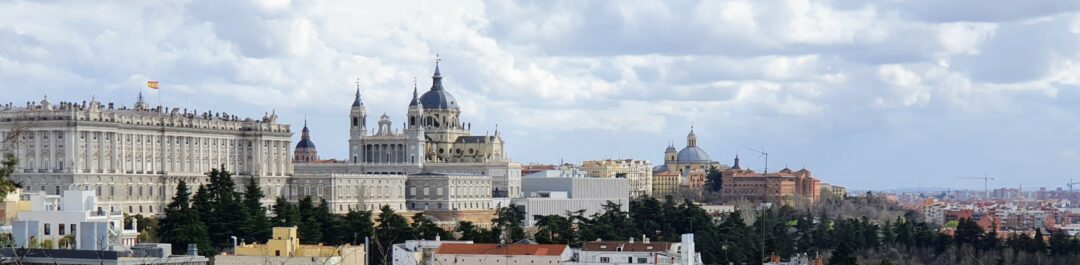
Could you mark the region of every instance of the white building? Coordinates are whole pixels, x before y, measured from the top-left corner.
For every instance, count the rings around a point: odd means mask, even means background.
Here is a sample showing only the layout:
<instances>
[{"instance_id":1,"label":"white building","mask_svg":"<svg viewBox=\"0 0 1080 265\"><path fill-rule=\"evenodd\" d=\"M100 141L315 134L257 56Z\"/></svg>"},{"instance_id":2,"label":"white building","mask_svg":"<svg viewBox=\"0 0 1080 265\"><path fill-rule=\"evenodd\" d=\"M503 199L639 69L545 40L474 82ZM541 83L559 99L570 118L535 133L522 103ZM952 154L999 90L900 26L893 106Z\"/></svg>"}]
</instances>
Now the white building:
<instances>
[{"instance_id":1,"label":"white building","mask_svg":"<svg viewBox=\"0 0 1080 265\"><path fill-rule=\"evenodd\" d=\"M627 241L600 241L584 242L576 255L576 261L568 264L579 265L589 265L612 264L616 265L629 264L662 264L695 265L702 264L700 253L696 252L693 234L683 234L680 242L650 242L648 238L644 238L640 241L631 240Z\"/></svg>"},{"instance_id":2,"label":"white building","mask_svg":"<svg viewBox=\"0 0 1080 265\"><path fill-rule=\"evenodd\" d=\"M50 245L57 248L63 245L74 244L74 249L89 250L101 250L113 246L124 246L129 247L137 244L137 223L133 218L130 230L124 228L124 215L118 211L111 211L99 204L92 191L80 190L65 190L63 196L47 195L41 192L22 194L30 203L31 207L29 211L19 212L12 227L12 234L16 247L23 248Z\"/></svg>"},{"instance_id":3,"label":"white building","mask_svg":"<svg viewBox=\"0 0 1080 265\"><path fill-rule=\"evenodd\" d=\"M413 210L480 210L493 208L492 201L492 179L487 176L480 175L454 174L422 173L409 176L406 185L407 189L406 196L408 203L408 209Z\"/></svg>"},{"instance_id":4,"label":"white building","mask_svg":"<svg viewBox=\"0 0 1080 265\"><path fill-rule=\"evenodd\" d=\"M436 265L433 258L436 250L443 244L473 244L473 241L442 241L437 236L436 240L408 240L403 243L394 244L392 248L392 265Z\"/></svg>"},{"instance_id":5,"label":"white building","mask_svg":"<svg viewBox=\"0 0 1080 265\"><path fill-rule=\"evenodd\" d=\"M434 254L434 264L452 265L456 264L469 265L493 265L516 264L566 264L572 260L572 251L565 245L529 244L511 244L507 245L495 244L441 244Z\"/></svg>"},{"instance_id":6,"label":"white building","mask_svg":"<svg viewBox=\"0 0 1080 265\"><path fill-rule=\"evenodd\" d=\"M373 210L368 206L389 202L385 201L372 201L358 195L371 193L333 185L349 185L335 179L346 176L356 176L391 184L392 194L405 199L409 204L388 203L394 210L417 209L489 209L498 204L494 198L515 198L521 195L521 165L512 161L506 156L503 140L498 130L482 135L472 135L470 124L462 120L460 109L454 97L444 88L440 71L437 64L430 89L421 95L414 86L413 96L407 107L407 116L404 121L395 123L387 114L380 115L373 129L367 123L369 115L358 88L348 114L350 134L347 144L349 157L339 161L308 161L298 158L295 167L297 175L305 176L302 183L292 182L304 186L323 185L324 195L291 193L290 197L315 196L328 200L335 212L340 213L352 206L360 206L362 210ZM454 193L446 183L445 192L439 199L427 196L437 196L437 185L431 182L436 173L443 175L441 182L460 182L468 188ZM399 182L400 178L408 179L408 183L429 184L432 194L406 192L407 188L422 187ZM296 145L304 150L305 159L316 151L311 138ZM487 195L476 194L472 188L487 186ZM393 196L394 203L400 199Z\"/></svg>"},{"instance_id":7,"label":"white building","mask_svg":"<svg viewBox=\"0 0 1080 265\"><path fill-rule=\"evenodd\" d=\"M140 94L133 108L95 101L51 103L47 98L37 102L28 102L23 106L7 104L0 107L0 140L14 137L14 141L0 146L0 153L14 153L19 160L11 180L23 183L24 192L44 192L56 196L69 187L94 191L98 198L112 207L134 214L160 214L173 195L177 182L183 180L194 187L208 180L207 173L223 164L238 180L253 176L258 178L267 196L266 203L271 203L273 197L280 195L292 170L289 148L292 134L288 125L278 124L276 114L267 114L262 119L240 118L231 114L205 112L176 108L150 107Z\"/></svg>"},{"instance_id":8,"label":"white building","mask_svg":"<svg viewBox=\"0 0 1080 265\"><path fill-rule=\"evenodd\" d=\"M542 174L536 173L522 180L525 197L514 199L513 203L519 207L524 207L526 214L525 225L532 226L536 221L534 215L563 215L568 211L585 210L585 215L590 215L603 211L603 206L609 202L619 203L621 211L628 211L629 200L629 180L622 178L579 178L547 177L561 174Z\"/></svg>"}]
</instances>

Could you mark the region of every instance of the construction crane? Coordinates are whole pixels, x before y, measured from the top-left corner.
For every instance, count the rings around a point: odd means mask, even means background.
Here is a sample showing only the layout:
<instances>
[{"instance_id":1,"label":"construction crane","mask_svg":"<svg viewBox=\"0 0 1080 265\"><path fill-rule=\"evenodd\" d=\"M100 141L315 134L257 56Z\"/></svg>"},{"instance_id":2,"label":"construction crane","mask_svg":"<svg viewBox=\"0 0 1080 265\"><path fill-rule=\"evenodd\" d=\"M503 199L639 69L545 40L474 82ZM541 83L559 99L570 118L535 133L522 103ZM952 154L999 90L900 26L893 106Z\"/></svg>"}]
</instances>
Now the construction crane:
<instances>
[{"instance_id":1,"label":"construction crane","mask_svg":"<svg viewBox=\"0 0 1080 265\"><path fill-rule=\"evenodd\" d=\"M989 193L988 186L988 182L995 179L991 177L984 175L984 177L957 177L957 179L972 179L983 180L984 184L984 191L985 195L984 199L986 199L990 198Z\"/></svg>"},{"instance_id":2,"label":"construction crane","mask_svg":"<svg viewBox=\"0 0 1080 265\"><path fill-rule=\"evenodd\" d=\"M1076 184L1080 184L1080 182L1076 182L1072 179L1070 179L1070 181L1066 184L1069 189L1070 193L1074 192L1073 191L1073 186Z\"/></svg>"},{"instance_id":3,"label":"construction crane","mask_svg":"<svg viewBox=\"0 0 1080 265\"><path fill-rule=\"evenodd\" d=\"M763 201L768 201L767 197L768 189L768 174L767 176L768 168L768 153L763 146L759 150L751 148L746 148L752 151L756 152L760 154L760 158L764 158L765 160L763 173L763 177L767 187L763 190ZM761 258L763 262L766 259L765 254L766 221L768 210L763 208L762 209L761 221L762 225Z\"/></svg>"}]
</instances>

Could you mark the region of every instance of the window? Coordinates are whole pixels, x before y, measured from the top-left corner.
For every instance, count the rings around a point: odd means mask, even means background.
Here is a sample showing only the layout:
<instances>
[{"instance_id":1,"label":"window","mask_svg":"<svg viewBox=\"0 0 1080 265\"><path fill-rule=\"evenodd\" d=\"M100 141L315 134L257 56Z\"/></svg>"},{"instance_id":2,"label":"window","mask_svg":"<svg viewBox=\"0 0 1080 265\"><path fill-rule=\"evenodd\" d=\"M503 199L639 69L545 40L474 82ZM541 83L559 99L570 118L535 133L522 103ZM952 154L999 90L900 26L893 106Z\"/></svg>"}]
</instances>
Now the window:
<instances>
[{"instance_id":1,"label":"window","mask_svg":"<svg viewBox=\"0 0 1080 265\"><path fill-rule=\"evenodd\" d=\"M77 225L75 224L70 224L70 234L75 235L76 235L77 231Z\"/></svg>"},{"instance_id":2,"label":"window","mask_svg":"<svg viewBox=\"0 0 1080 265\"><path fill-rule=\"evenodd\" d=\"M58 235L65 235L65 224L58 224Z\"/></svg>"},{"instance_id":3,"label":"window","mask_svg":"<svg viewBox=\"0 0 1080 265\"><path fill-rule=\"evenodd\" d=\"M51 235L51 228L50 224L46 223L44 225L44 235Z\"/></svg>"},{"instance_id":4,"label":"window","mask_svg":"<svg viewBox=\"0 0 1080 265\"><path fill-rule=\"evenodd\" d=\"M628 260L626 261L629 263L633 263L633 257L627 257Z\"/></svg>"},{"instance_id":5,"label":"window","mask_svg":"<svg viewBox=\"0 0 1080 265\"><path fill-rule=\"evenodd\" d=\"M608 257L600 257L600 262L603 263L610 263L610 258Z\"/></svg>"},{"instance_id":6,"label":"window","mask_svg":"<svg viewBox=\"0 0 1080 265\"><path fill-rule=\"evenodd\" d=\"M648 263L648 262L647 258L638 258L638 263L643 263L641 264L647 263Z\"/></svg>"},{"instance_id":7,"label":"window","mask_svg":"<svg viewBox=\"0 0 1080 265\"><path fill-rule=\"evenodd\" d=\"M280 256L280 250L275 250L275 256Z\"/></svg>"}]
</instances>

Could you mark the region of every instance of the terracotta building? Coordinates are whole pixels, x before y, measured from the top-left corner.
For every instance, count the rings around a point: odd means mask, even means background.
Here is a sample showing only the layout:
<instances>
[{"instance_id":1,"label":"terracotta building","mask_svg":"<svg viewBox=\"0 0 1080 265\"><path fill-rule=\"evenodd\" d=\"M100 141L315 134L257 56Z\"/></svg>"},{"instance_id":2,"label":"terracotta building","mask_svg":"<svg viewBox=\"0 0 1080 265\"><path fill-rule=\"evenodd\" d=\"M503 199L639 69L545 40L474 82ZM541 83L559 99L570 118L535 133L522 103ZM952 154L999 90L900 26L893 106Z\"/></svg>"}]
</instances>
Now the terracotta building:
<instances>
[{"instance_id":1,"label":"terracotta building","mask_svg":"<svg viewBox=\"0 0 1080 265\"><path fill-rule=\"evenodd\" d=\"M752 170L740 168L738 156L736 157L732 168L722 171L722 187L725 198L732 200L743 200L777 202L783 202L796 198L805 198L813 202L819 199L821 182L813 176L811 172L805 168L797 171L785 168L777 172L761 173Z\"/></svg>"}]
</instances>

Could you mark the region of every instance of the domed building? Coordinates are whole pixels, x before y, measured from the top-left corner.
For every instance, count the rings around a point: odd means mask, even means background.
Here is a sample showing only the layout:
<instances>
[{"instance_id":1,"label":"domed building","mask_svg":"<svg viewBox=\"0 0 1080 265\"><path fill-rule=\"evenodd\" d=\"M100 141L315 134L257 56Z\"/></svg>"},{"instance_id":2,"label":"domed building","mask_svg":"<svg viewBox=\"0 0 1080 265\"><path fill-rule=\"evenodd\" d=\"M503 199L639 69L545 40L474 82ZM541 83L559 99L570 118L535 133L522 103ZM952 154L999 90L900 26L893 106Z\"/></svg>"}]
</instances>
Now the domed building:
<instances>
[{"instance_id":1,"label":"domed building","mask_svg":"<svg viewBox=\"0 0 1080 265\"><path fill-rule=\"evenodd\" d=\"M391 115L371 113L374 124L368 124L368 110L358 88L349 108L347 124L349 128L348 157L331 163L310 162L301 150L311 150L310 156L314 156L314 143L309 140L306 126L296 148L295 181L298 186L289 198L294 200L311 195L326 198L335 213L342 213L350 209L373 210L384 204L396 210L444 211L488 210L510 204L510 199L521 196L521 164L510 161L504 150L504 142L497 127L490 133L475 136L470 130L472 125L462 121L461 110L456 99L444 86L440 67L436 60L431 87L421 94L414 82L404 121L394 121Z\"/></svg>"},{"instance_id":2,"label":"domed building","mask_svg":"<svg viewBox=\"0 0 1080 265\"><path fill-rule=\"evenodd\" d=\"M706 151L698 146L697 137L694 130L692 126L687 138L687 146L677 151L674 145L670 143L665 152L665 163L654 168L654 174L657 172L675 172L684 178L694 171L707 171L714 167L720 171L726 168L718 162L712 160Z\"/></svg>"},{"instance_id":3,"label":"domed building","mask_svg":"<svg viewBox=\"0 0 1080 265\"><path fill-rule=\"evenodd\" d=\"M294 156L293 161L297 163L309 163L314 162L319 160L315 144L311 141L310 136L310 131L307 124L307 120L305 118L304 126L302 130L301 140L297 143L294 149Z\"/></svg>"}]
</instances>

